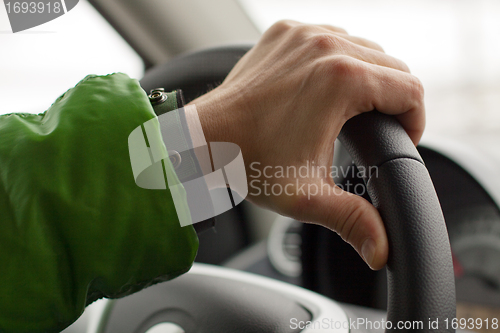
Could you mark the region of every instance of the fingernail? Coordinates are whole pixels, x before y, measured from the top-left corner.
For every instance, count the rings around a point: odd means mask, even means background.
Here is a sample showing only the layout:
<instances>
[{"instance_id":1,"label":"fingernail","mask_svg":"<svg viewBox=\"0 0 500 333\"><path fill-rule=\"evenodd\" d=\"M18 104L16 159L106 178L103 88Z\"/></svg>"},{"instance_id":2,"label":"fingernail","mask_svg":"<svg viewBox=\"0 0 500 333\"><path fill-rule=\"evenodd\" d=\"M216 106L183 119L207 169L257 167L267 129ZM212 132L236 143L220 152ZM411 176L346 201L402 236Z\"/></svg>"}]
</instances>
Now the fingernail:
<instances>
[{"instance_id":1,"label":"fingernail","mask_svg":"<svg viewBox=\"0 0 500 333\"><path fill-rule=\"evenodd\" d=\"M368 238L363 242L361 250L363 258L368 265L371 266L375 253L376 248L376 244L374 240L370 238Z\"/></svg>"}]
</instances>

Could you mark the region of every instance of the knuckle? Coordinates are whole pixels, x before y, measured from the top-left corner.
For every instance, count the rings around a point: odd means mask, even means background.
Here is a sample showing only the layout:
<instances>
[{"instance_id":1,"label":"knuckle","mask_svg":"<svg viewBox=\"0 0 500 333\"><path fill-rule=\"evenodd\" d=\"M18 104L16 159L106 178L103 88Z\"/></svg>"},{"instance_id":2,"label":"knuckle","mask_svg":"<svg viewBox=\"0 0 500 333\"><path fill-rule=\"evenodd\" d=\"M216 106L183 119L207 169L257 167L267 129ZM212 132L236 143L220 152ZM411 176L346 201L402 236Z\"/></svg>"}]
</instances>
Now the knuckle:
<instances>
[{"instance_id":1,"label":"knuckle","mask_svg":"<svg viewBox=\"0 0 500 333\"><path fill-rule=\"evenodd\" d=\"M288 30L293 27L295 22L291 20L280 20L273 24L272 29L284 31L282 30Z\"/></svg>"},{"instance_id":2,"label":"knuckle","mask_svg":"<svg viewBox=\"0 0 500 333\"><path fill-rule=\"evenodd\" d=\"M338 33L346 34L347 36L348 32L345 29L337 26L329 25L322 25L322 27L323 27L330 30L334 31Z\"/></svg>"},{"instance_id":3,"label":"knuckle","mask_svg":"<svg viewBox=\"0 0 500 333\"><path fill-rule=\"evenodd\" d=\"M294 34L294 38L295 37L302 40L303 39L309 37L311 34L312 30L311 26L304 24L300 24L293 26L290 30L290 32Z\"/></svg>"},{"instance_id":4,"label":"knuckle","mask_svg":"<svg viewBox=\"0 0 500 333\"><path fill-rule=\"evenodd\" d=\"M340 33L346 34L347 36L348 32L345 29L340 27L334 26L331 27L336 31Z\"/></svg>"},{"instance_id":5,"label":"knuckle","mask_svg":"<svg viewBox=\"0 0 500 333\"><path fill-rule=\"evenodd\" d=\"M353 241L353 230L355 230L356 224L361 221L361 217L365 214L365 209L361 206L354 206L350 205L346 207L346 211L343 215L343 218L339 219L336 230L345 242L352 243Z\"/></svg>"},{"instance_id":6,"label":"knuckle","mask_svg":"<svg viewBox=\"0 0 500 333\"><path fill-rule=\"evenodd\" d=\"M370 48L374 50L381 51L379 52L385 53L384 49L377 43L370 40L364 39L362 39L362 42L361 42L363 46Z\"/></svg>"},{"instance_id":7,"label":"knuckle","mask_svg":"<svg viewBox=\"0 0 500 333\"><path fill-rule=\"evenodd\" d=\"M291 29L298 24L294 21L290 20L280 20L275 23L266 31L266 35L272 35L270 36L280 35L285 33Z\"/></svg>"},{"instance_id":8,"label":"knuckle","mask_svg":"<svg viewBox=\"0 0 500 333\"><path fill-rule=\"evenodd\" d=\"M346 80L359 79L365 77L366 73L366 69L361 62L354 59L345 55L341 55L330 58L326 63L328 73L337 80L339 79Z\"/></svg>"},{"instance_id":9,"label":"knuckle","mask_svg":"<svg viewBox=\"0 0 500 333\"><path fill-rule=\"evenodd\" d=\"M413 76L412 77L412 93L415 100L423 103L424 97L424 88L422 82L417 77Z\"/></svg>"},{"instance_id":10,"label":"knuckle","mask_svg":"<svg viewBox=\"0 0 500 333\"><path fill-rule=\"evenodd\" d=\"M310 39L311 47L316 50L327 51L334 50L332 49L337 49L339 46L339 39L334 36L335 35L329 34L319 34L312 36Z\"/></svg>"},{"instance_id":11,"label":"knuckle","mask_svg":"<svg viewBox=\"0 0 500 333\"><path fill-rule=\"evenodd\" d=\"M309 197L305 195L300 194L292 197L287 197L289 200L283 205L284 207L283 211L279 213L283 215L288 215L294 218L299 221L307 221L307 215L311 210L316 208L318 203L315 201L318 200L314 197Z\"/></svg>"},{"instance_id":12,"label":"knuckle","mask_svg":"<svg viewBox=\"0 0 500 333\"><path fill-rule=\"evenodd\" d=\"M410 73L410 70L407 64L404 62L398 59L395 59L397 68L405 72Z\"/></svg>"}]
</instances>

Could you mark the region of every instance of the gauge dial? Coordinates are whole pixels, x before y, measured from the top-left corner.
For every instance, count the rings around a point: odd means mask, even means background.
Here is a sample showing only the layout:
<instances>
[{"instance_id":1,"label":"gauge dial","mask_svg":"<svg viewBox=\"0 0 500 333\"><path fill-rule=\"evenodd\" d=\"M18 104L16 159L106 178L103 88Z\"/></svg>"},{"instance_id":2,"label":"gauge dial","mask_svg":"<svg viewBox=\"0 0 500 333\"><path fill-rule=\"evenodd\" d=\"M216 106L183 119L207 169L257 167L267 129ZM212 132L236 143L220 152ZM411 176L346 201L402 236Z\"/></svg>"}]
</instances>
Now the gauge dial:
<instances>
[{"instance_id":1,"label":"gauge dial","mask_svg":"<svg viewBox=\"0 0 500 333\"><path fill-rule=\"evenodd\" d=\"M500 216L496 207L490 207L481 206L472 208L463 209L450 216L447 220L452 250L456 283L458 316L474 318L500 318ZM481 328L481 332L489 332Z\"/></svg>"}]
</instances>

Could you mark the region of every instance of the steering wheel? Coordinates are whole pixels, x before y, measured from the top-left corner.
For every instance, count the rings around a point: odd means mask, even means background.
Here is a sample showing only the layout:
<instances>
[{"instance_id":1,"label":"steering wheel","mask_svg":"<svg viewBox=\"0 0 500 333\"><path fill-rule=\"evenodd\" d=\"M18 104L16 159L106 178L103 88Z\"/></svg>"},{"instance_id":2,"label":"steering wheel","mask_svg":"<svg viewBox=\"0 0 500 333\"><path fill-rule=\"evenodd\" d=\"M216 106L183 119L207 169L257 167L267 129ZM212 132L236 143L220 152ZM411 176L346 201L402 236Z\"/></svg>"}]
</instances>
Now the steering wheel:
<instances>
[{"instance_id":1,"label":"steering wheel","mask_svg":"<svg viewBox=\"0 0 500 333\"><path fill-rule=\"evenodd\" d=\"M423 161L405 131L395 118L374 111L354 117L345 124L339 138L357 165L367 171L364 178L372 202L379 211L385 224L389 240L388 279L388 310L386 319L393 326L379 327L389 331L399 330L397 323L421 322L422 326L411 326L412 331L452 332L451 321L456 315L455 288L451 252L444 220L434 187ZM356 319L356 310L301 288L225 268L195 264L191 272L172 281L155 286L120 300L111 301L102 315L99 332L146 332L150 333L169 332L295 332L364 331L357 327L338 327L337 322ZM237 61L250 49L252 45L239 45L209 49L181 56L148 71L140 83L146 91L162 86L167 91L182 88L186 99L190 100L202 94L222 81ZM306 327L300 323L317 320L331 319L329 327ZM428 326L438 320L439 328Z\"/></svg>"}]
</instances>

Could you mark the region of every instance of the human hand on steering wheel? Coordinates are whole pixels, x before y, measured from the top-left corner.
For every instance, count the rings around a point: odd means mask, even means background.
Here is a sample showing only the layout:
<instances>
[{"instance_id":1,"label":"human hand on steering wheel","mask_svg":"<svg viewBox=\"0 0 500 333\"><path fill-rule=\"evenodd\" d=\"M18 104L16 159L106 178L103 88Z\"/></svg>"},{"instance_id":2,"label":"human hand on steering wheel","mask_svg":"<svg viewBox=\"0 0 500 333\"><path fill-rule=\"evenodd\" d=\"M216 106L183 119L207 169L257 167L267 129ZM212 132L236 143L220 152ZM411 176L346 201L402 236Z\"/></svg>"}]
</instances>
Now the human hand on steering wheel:
<instances>
[{"instance_id":1,"label":"human hand on steering wheel","mask_svg":"<svg viewBox=\"0 0 500 333\"><path fill-rule=\"evenodd\" d=\"M365 199L342 190L335 185L330 175L334 143L345 121L361 113L375 110L396 116L414 143L418 143L425 127L425 116L422 85L403 62L385 54L381 47L371 41L348 35L343 29L324 25L308 25L292 21L280 21L267 30L257 44L237 64L220 86L192 102L196 106L207 140L234 142L241 147L250 186L248 199L259 205L299 220L320 224L337 232L357 250L371 268L380 269L385 265L388 255L388 243L385 229L378 211ZM300 177L300 167L312 167L317 171L314 175L309 171L306 177ZM284 170L283 178L277 175L265 170Z\"/></svg>"}]
</instances>

